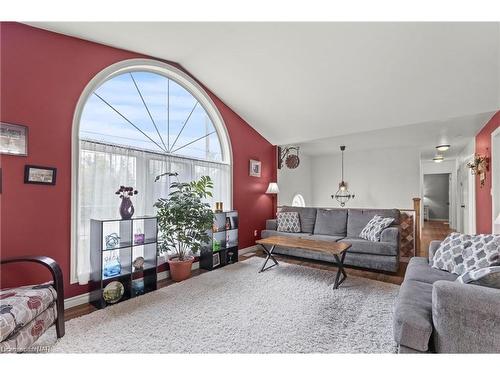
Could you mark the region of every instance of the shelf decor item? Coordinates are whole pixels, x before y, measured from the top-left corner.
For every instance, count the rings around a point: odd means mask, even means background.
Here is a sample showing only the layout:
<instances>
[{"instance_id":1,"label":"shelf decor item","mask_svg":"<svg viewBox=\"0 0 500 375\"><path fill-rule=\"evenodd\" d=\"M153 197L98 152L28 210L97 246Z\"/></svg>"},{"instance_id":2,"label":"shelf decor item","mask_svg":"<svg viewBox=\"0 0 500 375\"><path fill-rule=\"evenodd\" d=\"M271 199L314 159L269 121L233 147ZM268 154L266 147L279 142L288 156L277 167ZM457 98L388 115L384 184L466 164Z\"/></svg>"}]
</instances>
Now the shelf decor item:
<instances>
[{"instance_id":1,"label":"shelf decor item","mask_svg":"<svg viewBox=\"0 0 500 375\"><path fill-rule=\"evenodd\" d=\"M134 244L138 245L143 244L144 244L145 240L145 235L142 233L137 233L135 234L134 235Z\"/></svg>"},{"instance_id":2,"label":"shelf decor item","mask_svg":"<svg viewBox=\"0 0 500 375\"><path fill-rule=\"evenodd\" d=\"M105 239L106 249L111 250L109 249L113 249L119 246L119 240L120 238L117 233L112 233L106 236L105 235Z\"/></svg>"},{"instance_id":3,"label":"shelf decor item","mask_svg":"<svg viewBox=\"0 0 500 375\"><path fill-rule=\"evenodd\" d=\"M489 166L488 164L489 160L487 156L482 155L478 154L474 154L474 158L471 162L467 163L467 167L471 169L471 173L474 175L479 175L480 181L480 187L482 188L484 185L486 180L487 172Z\"/></svg>"},{"instance_id":4,"label":"shelf decor item","mask_svg":"<svg viewBox=\"0 0 500 375\"><path fill-rule=\"evenodd\" d=\"M112 304L113 304L119 301L123 297L125 290L124 285L118 281L113 281L106 286L103 291L103 298L107 303Z\"/></svg>"},{"instance_id":5,"label":"shelf decor item","mask_svg":"<svg viewBox=\"0 0 500 375\"><path fill-rule=\"evenodd\" d=\"M133 263L134 271L141 270L143 269L145 260L144 257L140 256L136 258Z\"/></svg>"},{"instance_id":6,"label":"shelf decor item","mask_svg":"<svg viewBox=\"0 0 500 375\"><path fill-rule=\"evenodd\" d=\"M25 126L6 123L0 121L0 154L6 154L20 156L27 156L28 154L27 146L28 140L28 128Z\"/></svg>"},{"instance_id":7,"label":"shelf decor item","mask_svg":"<svg viewBox=\"0 0 500 375\"><path fill-rule=\"evenodd\" d=\"M119 254L115 254L114 252L108 252L109 254L103 258L103 277L109 278L120 274L121 272L121 266L119 258Z\"/></svg>"},{"instance_id":8,"label":"shelf decor item","mask_svg":"<svg viewBox=\"0 0 500 375\"><path fill-rule=\"evenodd\" d=\"M215 202L215 212L218 213L223 211L223 202Z\"/></svg>"},{"instance_id":9,"label":"shelf decor item","mask_svg":"<svg viewBox=\"0 0 500 375\"><path fill-rule=\"evenodd\" d=\"M157 209L158 224L161 235L161 250L173 252L173 256L168 260L171 278L175 281L181 281L190 277L192 264L194 259L193 254L197 254L210 239L208 232L212 227L214 216L209 204L202 201L207 198L212 196L213 183L209 176L203 176L198 180L187 183L171 182L168 198L161 198L154 204Z\"/></svg>"},{"instance_id":10,"label":"shelf decor item","mask_svg":"<svg viewBox=\"0 0 500 375\"><path fill-rule=\"evenodd\" d=\"M119 196L122 200L120 207L120 214L123 219L130 219L133 215L135 211L134 207L130 198L133 196L138 194L138 191L131 187L120 186L120 188L114 193Z\"/></svg>"}]
</instances>

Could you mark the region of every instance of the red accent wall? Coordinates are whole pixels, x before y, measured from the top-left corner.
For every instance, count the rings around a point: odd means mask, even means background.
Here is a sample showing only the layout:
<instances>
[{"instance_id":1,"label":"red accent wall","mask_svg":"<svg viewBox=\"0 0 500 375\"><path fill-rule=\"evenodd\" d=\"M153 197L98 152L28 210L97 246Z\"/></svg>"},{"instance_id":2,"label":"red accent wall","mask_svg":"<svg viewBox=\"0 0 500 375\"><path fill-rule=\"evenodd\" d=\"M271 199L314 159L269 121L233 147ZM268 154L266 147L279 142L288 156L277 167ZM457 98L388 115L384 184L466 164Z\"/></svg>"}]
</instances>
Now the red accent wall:
<instances>
[{"instance_id":1,"label":"red accent wall","mask_svg":"<svg viewBox=\"0 0 500 375\"><path fill-rule=\"evenodd\" d=\"M480 185L479 176L476 176L476 227L477 233L482 233L484 234L492 232L492 200L491 196L492 178L491 168L487 173L485 184L482 188ZM491 133L500 126L500 111L497 112L476 136L475 148L475 152L482 155L487 155L490 159L491 163Z\"/></svg>"},{"instance_id":2,"label":"red accent wall","mask_svg":"<svg viewBox=\"0 0 500 375\"><path fill-rule=\"evenodd\" d=\"M25 157L2 155L0 161L3 174L3 191L0 195L0 258L28 255L45 255L53 258L62 266L65 282L65 296L70 297L86 292L88 286L70 285L71 154L72 121L76 104L86 84L102 69L121 60L146 56L19 24L9 23L0 23L1 81L0 121L29 126L29 155ZM254 245L253 231L264 229L266 219L272 217L272 198L264 193L270 181L276 181L275 148L240 117L211 92L207 90L221 113L227 127L233 151L233 206L240 212L240 248ZM1 287L37 282L49 276L48 272L42 273L32 266L2 266L0 278ZM57 185L45 186L23 184L24 164L57 167ZM256 178L248 175L250 157L262 161L262 178Z\"/></svg>"}]
</instances>

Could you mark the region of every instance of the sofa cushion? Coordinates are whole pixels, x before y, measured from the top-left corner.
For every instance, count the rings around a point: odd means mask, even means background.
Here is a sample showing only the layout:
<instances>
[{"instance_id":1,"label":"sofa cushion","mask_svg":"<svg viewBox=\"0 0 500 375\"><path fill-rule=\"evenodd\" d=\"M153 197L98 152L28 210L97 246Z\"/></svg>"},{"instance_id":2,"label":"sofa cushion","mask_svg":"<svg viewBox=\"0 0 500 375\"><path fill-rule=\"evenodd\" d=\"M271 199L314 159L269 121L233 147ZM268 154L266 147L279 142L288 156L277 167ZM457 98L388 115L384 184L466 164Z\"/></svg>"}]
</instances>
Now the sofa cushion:
<instances>
[{"instance_id":1,"label":"sofa cushion","mask_svg":"<svg viewBox=\"0 0 500 375\"><path fill-rule=\"evenodd\" d=\"M393 225L399 225L399 218L400 214L399 210L395 209L348 209L347 226L347 237L358 237L363 229L370 220L376 215L388 218L394 218Z\"/></svg>"},{"instance_id":2,"label":"sofa cushion","mask_svg":"<svg viewBox=\"0 0 500 375\"><path fill-rule=\"evenodd\" d=\"M343 239L345 237L341 236L326 235L318 234L313 234L306 238L309 239L323 241L336 242Z\"/></svg>"},{"instance_id":3,"label":"sofa cushion","mask_svg":"<svg viewBox=\"0 0 500 375\"><path fill-rule=\"evenodd\" d=\"M410 280L428 283L431 284L439 280L455 281L457 275L448 272L433 268L429 264L428 259L423 257L414 257L410 259L407 267L405 275L405 280Z\"/></svg>"},{"instance_id":4,"label":"sofa cushion","mask_svg":"<svg viewBox=\"0 0 500 375\"><path fill-rule=\"evenodd\" d=\"M20 328L14 332L5 340L0 343L0 353L6 353L23 352L30 348L35 341L54 323L57 317L57 309L55 304L52 305L25 325L17 327Z\"/></svg>"},{"instance_id":5,"label":"sofa cushion","mask_svg":"<svg viewBox=\"0 0 500 375\"><path fill-rule=\"evenodd\" d=\"M426 352L429 348L429 341L431 337L433 329L432 320L432 284L411 280L405 280L400 288L399 294L394 313L394 325L393 329L395 341L399 344L419 351Z\"/></svg>"},{"instance_id":6,"label":"sofa cushion","mask_svg":"<svg viewBox=\"0 0 500 375\"><path fill-rule=\"evenodd\" d=\"M261 237L263 238L267 238L273 236L289 237L304 238L308 238L312 235L309 233L305 233L301 232L297 233L289 232L281 232L274 230L262 230L261 233Z\"/></svg>"},{"instance_id":7,"label":"sofa cushion","mask_svg":"<svg viewBox=\"0 0 500 375\"><path fill-rule=\"evenodd\" d=\"M299 213L301 228L301 232L308 233L313 233L316 216L317 209L308 207L298 207L284 206L280 208L280 212L297 212Z\"/></svg>"},{"instance_id":8,"label":"sofa cushion","mask_svg":"<svg viewBox=\"0 0 500 375\"><path fill-rule=\"evenodd\" d=\"M385 218L379 215L375 215L366 225L360 233L360 237L367 240L375 242L380 242L381 233L393 223L394 218Z\"/></svg>"},{"instance_id":9,"label":"sofa cushion","mask_svg":"<svg viewBox=\"0 0 500 375\"><path fill-rule=\"evenodd\" d=\"M299 218L299 214L296 212L279 212L277 215L277 231L282 232L288 232L297 233L301 232L300 222Z\"/></svg>"},{"instance_id":10,"label":"sofa cushion","mask_svg":"<svg viewBox=\"0 0 500 375\"><path fill-rule=\"evenodd\" d=\"M396 243L382 242L374 242L359 238L360 237L346 237L338 241L341 242L349 242L352 246L348 250L349 253L361 253L368 254L381 255L396 256L398 253L398 246Z\"/></svg>"},{"instance_id":11,"label":"sofa cushion","mask_svg":"<svg viewBox=\"0 0 500 375\"><path fill-rule=\"evenodd\" d=\"M2 341L19 330L19 329L27 324L53 304L57 297L57 293L50 284L43 284L39 285L26 286L18 288L7 289L0 291L0 341Z\"/></svg>"},{"instance_id":12,"label":"sofa cushion","mask_svg":"<svg viewBox=\"0 0 500 375\"><path fill-rule=\"evenodd\" d=\"M317 209L316 219L314 227L314 234L322 235L341 236L345 237L347 230L347 209Z\"/></svg>"}]
</instances>

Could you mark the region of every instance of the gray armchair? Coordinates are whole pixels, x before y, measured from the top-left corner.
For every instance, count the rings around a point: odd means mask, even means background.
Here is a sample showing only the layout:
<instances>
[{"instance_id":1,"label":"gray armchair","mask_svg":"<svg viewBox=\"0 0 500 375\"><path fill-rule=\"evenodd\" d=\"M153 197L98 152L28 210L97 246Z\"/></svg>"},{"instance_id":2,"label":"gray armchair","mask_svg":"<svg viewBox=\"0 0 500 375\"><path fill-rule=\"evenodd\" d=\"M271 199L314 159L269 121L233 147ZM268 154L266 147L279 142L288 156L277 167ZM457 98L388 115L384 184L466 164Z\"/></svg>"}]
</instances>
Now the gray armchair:
<instances>
[{"instance_id":1,"label":"gray armchair","mask_svg":"<svg viewBox=\"0 0 500 375\"><path fill-rule=\"evenodd\" d=\"M434 328L434 345L436 352L445 353L500 353L500 290L481 286L441 280L434 283L432 294L432 317ZM441 241L433 241L429 248L429 260L438 248Z\"/></svg>"},{"instance_id":2,"label":"gray armchair","mask_svg":"<svg viewBox=\"0 0 500 375\"><path fill-rule=\"evenodd\" d=\"M464 284L454 281L457 275L431 268L427 258L412 258L408 266L395 308L394 337L399 346L399 353L435 352L440 353L500 353L500 290L483 286L468 284ZM431 259L440 245L440 241L432 241L429 248L429 259Z\"/></svg>"}]
</instances>

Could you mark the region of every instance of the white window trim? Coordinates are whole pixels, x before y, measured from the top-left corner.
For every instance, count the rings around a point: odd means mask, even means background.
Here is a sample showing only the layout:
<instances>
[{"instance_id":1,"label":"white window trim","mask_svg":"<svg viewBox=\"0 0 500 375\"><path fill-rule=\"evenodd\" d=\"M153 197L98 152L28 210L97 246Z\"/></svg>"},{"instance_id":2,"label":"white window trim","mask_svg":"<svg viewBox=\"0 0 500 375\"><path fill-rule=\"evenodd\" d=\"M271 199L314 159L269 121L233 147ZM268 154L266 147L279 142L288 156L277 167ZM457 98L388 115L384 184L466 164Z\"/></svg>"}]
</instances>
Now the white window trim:
<instances>
[{"instance_id":1,"label":"white window trim","mask_svg":"<svg viewBox=\"0 0 500 375\"><path fill-rule=\"evenodd\" d=\"M304 204L301 206L295 206L298 207L306 207L306 203L304 198L302 194L300 193L295 193L292 198L292 200L291 205L293 206L295 198L297 198Z\"/></svg>"},{"instance_id":2,"label":"white window trim","mask_svg":"<svg viewBox=\"0 0 500 375\"><path fill-rule=\"evenodd\" d=\"M70 285L78 282L76 276L76 256L77 242L76 229L78 214L78 182L80 149L79 145L80 123L83 110L88 99L97 88L101 86L104 82L124 73L138 71L146 71L159 74L173 80L179 84L196 98L205 110L213 124L218 134L222 153L222 162L230 165L230 197L229 208L232 208L233 175L232 151L228 132L223 119L215 104L208 94L194 78L181 70L169 64L154 59L129 59L118 62L107 67L98 73L86 86L77 102L73 118L72 131L72 149L71 156L72 160L71 179L71 236L70 259Z\"/></svg>"}]
</instances>

